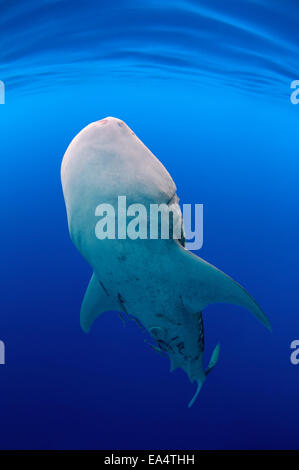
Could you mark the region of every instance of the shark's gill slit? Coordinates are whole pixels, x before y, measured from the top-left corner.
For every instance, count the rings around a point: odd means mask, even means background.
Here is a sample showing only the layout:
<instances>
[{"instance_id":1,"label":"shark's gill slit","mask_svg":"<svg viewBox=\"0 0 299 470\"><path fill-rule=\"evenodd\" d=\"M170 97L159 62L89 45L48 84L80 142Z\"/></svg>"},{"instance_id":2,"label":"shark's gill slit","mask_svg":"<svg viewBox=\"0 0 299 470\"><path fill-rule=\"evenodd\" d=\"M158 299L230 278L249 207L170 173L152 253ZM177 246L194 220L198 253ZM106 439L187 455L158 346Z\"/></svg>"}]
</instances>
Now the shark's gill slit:
<instances>
[{"instance_id":1,"label":"shark's gill slit","mask_svg":"<svg viewBox=\"0 0 299 470\"><path fill-rule=\"evenodd\" d=\"M108 297L109 295L109 293L102 282L100 280L99 283L106 294Z\"/></svg>"}]
</instances>

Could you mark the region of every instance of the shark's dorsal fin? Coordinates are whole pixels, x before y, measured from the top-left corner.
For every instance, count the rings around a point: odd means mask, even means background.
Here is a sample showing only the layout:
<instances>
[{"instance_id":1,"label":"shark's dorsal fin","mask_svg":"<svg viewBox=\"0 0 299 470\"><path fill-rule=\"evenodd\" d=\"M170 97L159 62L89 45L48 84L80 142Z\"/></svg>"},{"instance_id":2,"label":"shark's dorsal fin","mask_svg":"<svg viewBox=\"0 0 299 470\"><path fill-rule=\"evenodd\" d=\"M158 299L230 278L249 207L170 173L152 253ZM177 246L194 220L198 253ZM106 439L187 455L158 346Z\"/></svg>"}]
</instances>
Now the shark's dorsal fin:
<instances>
[{"instance_id":1,"label":"shark's dorsal fin","mask_svg":"<svg viewBox=\"0 0 299 470\"><path fill-rule=\"evenodd\" d=\"M109 293L108 289L103 284L101 281L98 281L94 273L93 273L88 286L82 303L80 315L80 323L82 328L84 332L88 332L92 324L97 317L104 312L113 310L117 311L121 310L113 298Z\"/></svg>"},{"instance_id":2,"label":"shark's dorsal fin","mask_svg":"<svg viewBox=\"0 0 299 470\"><path fill-rule=\"evenodd\" d=\"M220 346L221 345L217 344L213 351L207 368L205 371L205 375L208 375L211 371L216 365L218 361L220 352Z\"/></svg>"}]
</instances>

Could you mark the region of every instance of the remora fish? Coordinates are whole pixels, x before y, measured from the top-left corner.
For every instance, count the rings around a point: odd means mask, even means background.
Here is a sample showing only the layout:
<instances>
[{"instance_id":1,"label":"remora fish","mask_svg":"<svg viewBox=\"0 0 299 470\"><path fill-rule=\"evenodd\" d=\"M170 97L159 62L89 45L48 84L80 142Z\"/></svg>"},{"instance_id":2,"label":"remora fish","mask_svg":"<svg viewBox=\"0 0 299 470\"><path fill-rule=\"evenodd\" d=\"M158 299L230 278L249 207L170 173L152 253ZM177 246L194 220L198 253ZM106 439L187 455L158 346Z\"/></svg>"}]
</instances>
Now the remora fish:
<instances>
[{"instance_id":1,"label":"remora fish","mask_svg":"<svg viewBox=\"0 0 299 470\"><path fill-rule=\"evenodd\" d=\"M95 319L107 310L115 310L134 317L150 334L157 349L167 353L171 362L171 369L182 368L192 382L197 381L197 390L189 405L193 404L207 375L218 361L219 345L215 347L207 369L203 367L204 338L202 312L207 305L214 303L232 303L247 308L270 330L269 321L254 299L237 283L221 271L184 248L183 224L174 182L165 168L123 121L109 117L86 126L73 140L64 155L61 171L62 182L71 239L77 248L94 270L81 307L81 326L86 333ZM167 204L172 210L182 227L182 239L138 239L120 238L99 240L94 233L97 220L95 209L101 203L111 204L116 212L119 195L127 197L127 204L142 203L146 208L151 204Z\"/></svg>"}]
</instances>

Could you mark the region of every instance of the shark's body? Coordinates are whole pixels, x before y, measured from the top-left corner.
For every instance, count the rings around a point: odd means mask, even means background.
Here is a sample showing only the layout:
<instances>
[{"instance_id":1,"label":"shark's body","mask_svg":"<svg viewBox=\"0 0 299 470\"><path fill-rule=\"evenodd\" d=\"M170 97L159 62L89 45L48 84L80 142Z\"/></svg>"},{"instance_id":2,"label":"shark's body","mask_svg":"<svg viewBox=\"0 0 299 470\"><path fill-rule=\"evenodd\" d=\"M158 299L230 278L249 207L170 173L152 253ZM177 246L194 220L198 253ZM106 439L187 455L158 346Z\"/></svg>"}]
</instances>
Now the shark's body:
<instances>
[{"instance_id":1,"label":"shark's body","mask_svg":"<svg viewBox=\"0 0 299 470\"><path fill-rule=\"evenodd\" d=\"M61 174L70 234L75 245L92 267L94 272L83 301L81 311L81 324L84 331L88 331L96 317L108 310L117 310L134 317L151 335L156 346L169 355L172 369L179 367L185 371L190 379L198 383L197 394L207 374L217 362L219 351L218 345L214 350L208 368L204 371L203 363L204 337L201 311L208 305L217 302L231 303L246 307L269 328L268 320L253 298L236 282L216 268L184 249L183 229L181 240L171 239L107 239L99 240L95 235L96 216L95 209L100 203L108 203L116 208L118 196L126 196L127 204L142 203L146 208L151 204L167 204L172 207L177 219L182 222L175 184L166 169L123 122L114 118L107 118L91 124L82 130L71 143L63 159Z\"/></svg>"}]
</instances>

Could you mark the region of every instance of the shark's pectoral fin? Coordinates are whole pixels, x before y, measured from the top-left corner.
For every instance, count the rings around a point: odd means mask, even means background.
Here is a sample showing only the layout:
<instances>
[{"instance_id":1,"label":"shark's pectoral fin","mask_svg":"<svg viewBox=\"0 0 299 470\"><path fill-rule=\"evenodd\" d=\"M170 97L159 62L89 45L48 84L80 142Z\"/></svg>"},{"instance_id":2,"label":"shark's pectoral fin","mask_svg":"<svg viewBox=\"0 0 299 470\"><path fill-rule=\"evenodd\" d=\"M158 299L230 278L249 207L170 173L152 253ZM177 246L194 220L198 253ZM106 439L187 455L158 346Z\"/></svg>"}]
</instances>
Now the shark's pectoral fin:
<instances>
[{"instance_id":1,"label":"shark's pectoral fin","mask_svg":"<svg viewBox=\"0 0 299 470\"><path fill-rule=\"evenodd\" d=\"M118 305L109 293L106 287L101 282L97 280L95 274L93 274L90 281L83 300L81 308L80 317L80 323L82 328L84 332L88 332L92 324L97 317L102 313L106 311L113 310L120 310Z\"/></svg>"},{"instance_id":2,"label":"shark's pectoral fin","mask_svg":"<svg viewBox=\"0 0 299 470\"><path fill-rule=\"evenodd\" d=\"M180 256L184 270L188 277L187 281L189 286L183 297L184 304L188 306L195 313L207 306L214 303L229 303L245 307L250 311L271 331L270 323L265 314L251 295L239 284L227 275L212 265L206 262L197 256L185 250L177 245L180 252Z\"/></svg>"}]
</instances>

